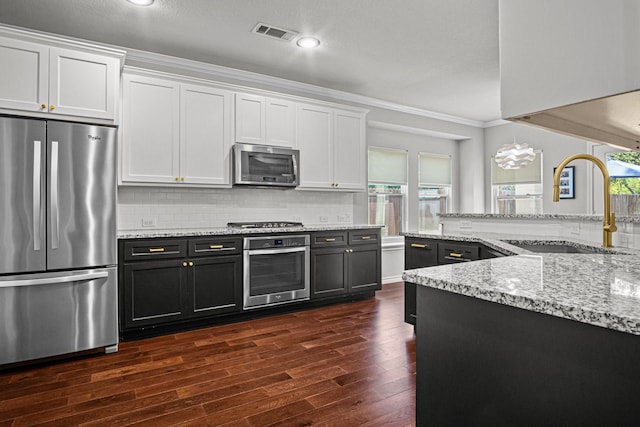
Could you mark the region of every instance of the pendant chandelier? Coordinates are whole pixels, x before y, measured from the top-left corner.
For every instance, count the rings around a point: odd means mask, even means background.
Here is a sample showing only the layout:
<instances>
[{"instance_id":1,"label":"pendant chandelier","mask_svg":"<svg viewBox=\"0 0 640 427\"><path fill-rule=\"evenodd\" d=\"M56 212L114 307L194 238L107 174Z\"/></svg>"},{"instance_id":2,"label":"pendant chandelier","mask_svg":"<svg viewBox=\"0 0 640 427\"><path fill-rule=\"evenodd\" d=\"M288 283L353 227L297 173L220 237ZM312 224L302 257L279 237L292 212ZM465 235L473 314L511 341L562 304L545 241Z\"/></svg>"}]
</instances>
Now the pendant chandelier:
<instances>
[{"instance_id":1,"label":"pendant chandelier","mask_svg":"<svg viewBox=\"0 0 640 427\"><path fill-rule=\"evenodd\" d=\"M533 149L527 143L517 143L514 137L514 143L502 145L498 150L495 156L495 160L499 167L506 169L519 169L529 164L535 160L536 154Z\"/></svg>"}]
</instances>

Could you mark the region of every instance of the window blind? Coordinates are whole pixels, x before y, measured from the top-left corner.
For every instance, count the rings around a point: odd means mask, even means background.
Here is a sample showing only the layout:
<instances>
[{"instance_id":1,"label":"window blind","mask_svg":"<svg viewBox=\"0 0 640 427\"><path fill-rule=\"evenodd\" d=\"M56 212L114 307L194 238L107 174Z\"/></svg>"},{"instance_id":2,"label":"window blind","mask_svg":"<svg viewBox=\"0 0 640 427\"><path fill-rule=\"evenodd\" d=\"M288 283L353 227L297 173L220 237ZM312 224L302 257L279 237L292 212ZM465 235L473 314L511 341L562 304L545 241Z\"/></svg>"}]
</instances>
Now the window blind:
<instances>
[{"instance_id":1,"label":"window blind","mask_svg":"<svg viewBox=\"0 0 640 427\"><path fill-rule=\"evenodd\" d=\"M492 185L500 185L521 184L538 183L542 182L542 151L536 151L536 158L532 163L519 169L510 170L499 167L495 162L494 157L491 157L492 167Z\"/></svg>"},{"instance_id":2,"label":"window blind","mask_svg":"<svg viewBox=\"0 0 640 427\"><path fill-rule=\"evenodd\" d=\"M436 155L433 154L419 153L419 186L438 185L451 185L451 160L450 156Z\"/></svg>"},{"instance_id":3,"label":"window blind","mask_svg":"<svg viewBox=\"0 0 640 427\"><path fill-rule=\"evenodd\" d=\"M407 163L407 152L403 150L388 149L371 147L368 151L368 181L383 184L407 184L408 180Z\"/></svg>"}]
</instances>

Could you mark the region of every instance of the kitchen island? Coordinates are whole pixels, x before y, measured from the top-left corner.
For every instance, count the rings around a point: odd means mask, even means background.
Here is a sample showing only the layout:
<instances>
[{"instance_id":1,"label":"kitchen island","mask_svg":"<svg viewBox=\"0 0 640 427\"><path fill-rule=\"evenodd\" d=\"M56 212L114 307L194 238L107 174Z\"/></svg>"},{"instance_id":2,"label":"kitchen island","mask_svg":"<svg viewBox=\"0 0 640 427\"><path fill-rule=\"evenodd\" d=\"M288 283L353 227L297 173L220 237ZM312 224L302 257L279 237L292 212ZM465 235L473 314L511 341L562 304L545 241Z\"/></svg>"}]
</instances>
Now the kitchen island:
<instances>
[{"instance_id":1,"label":"kitchen island","mask_svg":"<svg viewBox=\"0 0 640 427\"><path fill-rule=\"evenodd\" d=\"M411 270L403 274L404 281L417 284L417 425L640 425L640 415L635 406L640 390L640 364L636 361L640 349L640 259L633 250L620 250L624 255L609 253L579 254L539 254L513 247L512 256ZM495 239L468 238L504 250L512 246Z\"/></svg>"}]
</instances>

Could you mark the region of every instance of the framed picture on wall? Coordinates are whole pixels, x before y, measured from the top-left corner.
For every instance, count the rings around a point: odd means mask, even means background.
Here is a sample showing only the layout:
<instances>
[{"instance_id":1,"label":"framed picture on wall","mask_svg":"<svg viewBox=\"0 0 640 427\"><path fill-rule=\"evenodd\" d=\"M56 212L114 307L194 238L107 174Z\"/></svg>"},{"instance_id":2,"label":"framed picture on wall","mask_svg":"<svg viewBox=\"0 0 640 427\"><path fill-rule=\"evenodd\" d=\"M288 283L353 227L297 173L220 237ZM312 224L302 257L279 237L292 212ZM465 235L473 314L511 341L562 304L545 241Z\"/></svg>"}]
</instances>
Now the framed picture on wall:
<instances>
[{"instance_id":1,"label":"framed picture on wall","mask_svg":"<svg viewBox=\"0 0 640 427\"><path fill-rule=\"evenodd\" d=\"M575 173L575 166L568 166L562 170L559 184L560 194L560 199L574 199L575 197L574 179ZM554 176L555 174L556 168L554 168Z\"/></svg>"}]
</instances>

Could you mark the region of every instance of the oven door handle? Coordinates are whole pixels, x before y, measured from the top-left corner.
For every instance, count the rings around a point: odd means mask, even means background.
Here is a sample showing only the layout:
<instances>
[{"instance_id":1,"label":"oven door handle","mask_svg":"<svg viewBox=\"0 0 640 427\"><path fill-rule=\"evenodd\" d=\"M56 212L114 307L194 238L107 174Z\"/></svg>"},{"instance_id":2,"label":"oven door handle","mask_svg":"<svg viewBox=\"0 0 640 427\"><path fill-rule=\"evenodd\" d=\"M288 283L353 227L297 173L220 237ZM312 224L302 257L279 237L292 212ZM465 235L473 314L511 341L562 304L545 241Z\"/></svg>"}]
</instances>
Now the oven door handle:
<instances>
[{"instance_id":1,"label":"oven door handle","mask_svg":"<svg viewBox=\"0 0 640 427\"><path fill-rule=\"evenodd\" d=\"M307 251L309 249L306 245L302 247L280 248L275 249L271 248L269 249L249 250L247 251L249 255L273 255L290 253L303 252Z\"/></svg>"}]
</instances>

